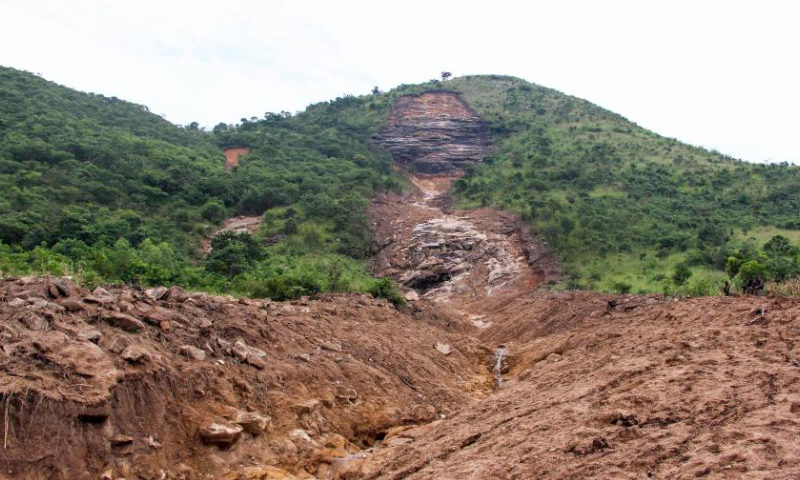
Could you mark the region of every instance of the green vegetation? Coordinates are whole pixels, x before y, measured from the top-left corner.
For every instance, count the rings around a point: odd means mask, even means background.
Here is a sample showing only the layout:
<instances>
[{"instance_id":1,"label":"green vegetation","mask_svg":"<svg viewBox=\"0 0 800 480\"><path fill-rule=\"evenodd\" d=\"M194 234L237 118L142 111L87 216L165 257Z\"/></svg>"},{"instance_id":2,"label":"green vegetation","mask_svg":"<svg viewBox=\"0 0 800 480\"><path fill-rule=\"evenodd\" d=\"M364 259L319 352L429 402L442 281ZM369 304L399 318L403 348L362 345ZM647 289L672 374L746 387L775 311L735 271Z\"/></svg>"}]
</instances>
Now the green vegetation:
<instances>
[{"instance_id":1,"label":"green vegetation","mask_svg":"<svg viewBox=\"0 0 800 480\"><path fill-rule=\"evenodd\" d=\"M455 183L455 191L465 207L494 205L520 213L561 255L570 287L609 291L660 292L665 290L718 291L721 287L728 258L741 248L744 232L772 232L756 239L763 243L778 232L797 241L800 224L800 168L786 164L752 164L666 138L642 128L613 113L579 99L511 77L477 76L460 78L428 87L460 91L464 99L489 122L494 135L495 148L484 164L472 169L467 177ZM765 277L782 277L778 271L767 271Z\"/></svg>"},{"instance_id":2,"label":"green vegetation","mask_svg":"<svg viewBox=\"0 0 800 480\"><path fill-rule=\"evenodd\" d=\"M76 274L86 283L180 284L190 288L284 299L328 291L365 291L401 302L390 282L370 277L366 262L377 251L365 210L375 191L404 189L404 180L393 172L389 155L371 149L370 141L397 96L432 90L456 90L490 124L495 146L488 158L453 185L463 207L496 206L520 213L560 255L565 269L565 287L624 292L660 292L697 295L717 293L727 277L737 289L754 279L779 282L797 275L800 237L800 168L784 164L750 164L655 134L590 103L511 77L475 76L399 87L388 93L344 97L312 105L299 114L266 113L263 118L242 119L238 125L218 124L210 133L193 124L180 128L149 112L146 107L103 96L77 92L24 72L0 67L0 270L9 275L50 272ZM214 238L211 255L200 254L200 242L226 218L236 215L263 215L263 226L251 236L227 234ZM221 148L246 145L250 152L232 172L225 172Z\"/></svg>"},{"instance_id":3,"label":"green vegetation","mask_svg":"<svg viewBox=\"0 0 800 480\"><path fill-rule=\"evenodd\" d=\"M369 198L378 190L402 188L402 180L391 171L391 158L370 149L368 140L379 126L391 102L388 96L345 97L313 105L298 115L266 113L263 119L243 119L237 127L221 124L208 133L192 124L182 129L149 112L146 107L103 96L81 93L17 70L0 68L0 269L7 275L48 272L77 274L88 285L104 283L179 284L192 288L285 299L325 291L370 291L397 301L384 281L368 276L366 260L376 251L371 229L365 213ZM214 239L212 253L207 258L199 252L200 243L225 217L243 214L265 216L264 228L254 236L227 235ZM246 145L251 151L231 173L225 172L221 147Z\"/></svg>"}]
</instances>

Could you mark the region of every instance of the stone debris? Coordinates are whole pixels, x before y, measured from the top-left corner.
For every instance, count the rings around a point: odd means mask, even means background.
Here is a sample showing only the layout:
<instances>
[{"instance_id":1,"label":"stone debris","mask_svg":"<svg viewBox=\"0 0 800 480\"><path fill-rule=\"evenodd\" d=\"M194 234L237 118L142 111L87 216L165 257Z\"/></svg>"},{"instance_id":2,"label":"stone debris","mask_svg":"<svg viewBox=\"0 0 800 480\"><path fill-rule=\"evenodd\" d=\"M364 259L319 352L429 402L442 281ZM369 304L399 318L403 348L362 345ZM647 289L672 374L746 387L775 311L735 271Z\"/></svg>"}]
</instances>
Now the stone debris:
<instances>
[{"instance_id":1,"label":"stone debris","mask_svg":"<svg viewBox=\"0 0 800 480\"><path fill-rule=\"evenodd\" d=\"M146 350L139 346L131 345L124 349L120 354L121 358L131 363L139 363L145 360L148 355Z\"/></svg>"},{"instance_id":2,"label":"stone debris","mask_svg":"<svg viewBox=\"0 0 800 480\"><path fill-rule=\"evenodd\" d=\"M208 444L216 445L222 448L228 448L235 444L240 438L243 431L243 427L239 425L217 422L212 422L201 427L199 433L203 441Z\"/></svg>"},{"instance_id":3,"label":"stone debris","mask_svg":"<svg viewBox=\"0 0 800 480\"><path fill-rule=\"evenodd\" d=\"M184 356L191 359L201 361L205 360L206 356L206 352L199 348L192 346L188 345L184 345L179 348L179 353Z\"/></svg>"},{"instance_id":4,"label":"stone debris","mask_svg":"<svg viewBox=\"0 0 800 480\"><path fill-rule=\"evenodd\" d=\"M117 312L107 312L101 315L101 319L110 325L130 333L136 333L144 329L144 324L137 319L129 315Z\"/></svg>"},{"instance_id":5,"label":"stone debris","mask_svg":"<svg viewBox=\"0 0 800 480\"><path fill-rule=\"evenodd\" d=\"M241 426L246 432L257 436L263 434L267 428L271 420L269 417L253 412L249 412L239 411L235 416L233 422Z\"/></svg>"},{"instance_id":6,"label":"stone debris","mask_svg":"<svg viewBox=\"0 0 800 480\"><path fill-rule=\"evenodd\" d=\"M452 349L450 345L448 344L437 342L435 345L435 349L442 354L446 356L451 354L452 353Z\"/></svg>"}]
</instances>

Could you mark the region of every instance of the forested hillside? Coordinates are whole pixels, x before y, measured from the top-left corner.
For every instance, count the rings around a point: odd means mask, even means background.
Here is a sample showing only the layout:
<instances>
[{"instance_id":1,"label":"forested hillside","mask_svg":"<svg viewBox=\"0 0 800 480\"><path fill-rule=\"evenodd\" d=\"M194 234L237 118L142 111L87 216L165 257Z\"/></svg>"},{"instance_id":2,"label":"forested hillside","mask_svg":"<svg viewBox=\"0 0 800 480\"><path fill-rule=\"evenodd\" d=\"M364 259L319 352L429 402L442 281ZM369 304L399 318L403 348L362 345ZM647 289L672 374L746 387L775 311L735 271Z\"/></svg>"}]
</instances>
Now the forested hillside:
<instances>
[{"instance_id":1,"label":"forested hillside","mask_svg":"<svg viewBox=\"0 0 800 480\"><path fill-rule=\"evenodd\" d=\"M366 272L366 258L375 250L365 211L369 198L378 189L399 188L399 179L390 171L390 159L369 150L369 140L389 103L366 98L347 97L314 105L300 115L266 113L264 118L244 120L238 126L218 125L213 132L203 132L195 124L183 128L170 123L143 107L114 98L74 91L25 72L4 68L0 70L0 268L7 273L50 272L79 274L85 282L177 283L194 288L285 298L327 290L387 290L387 284L375 281ZM255 235L225 235L215 240L213 255L206 259L198 251L201 239L228 215L266 213L265 230ZM233 143L247 144L251 152L233 172L226 173L220 148ZM261 240L271 237L281 240L266 243Z\"/></svg>"},{"instance_id":2,"label":"forested hillside","mask_svg":"<svg viewBox=\"0 0 800 480\"><path fill-rule=\"evenodd\" d=\"M590 103L513 77L473 76L399 87L387 93L345 97L312 105L299 114L273 113L205 131L195 125L175 126L144 107L114 98L78 92L24 72L0 67L0 269L11 274L48 271L77 273L86 283L178 283L193 288L284 298L324 291L372 290L390 296L391 284L371 278L366 264L377 249L365 210L375 191L401 189L405 180L391 168L391 158L371 142L398 96L435 90L456 91L488 123L493 141L489 156L454 184L454 193L464 207L495 206L519 213L559 254L567 280L564 287L622 291L658 291L704 294L717 292L726 277L740 287L754 279L781 281L799 274L797 244L800 239L800 168L784 164L751 164L665 138ZM215 238L210 256L200 253L200 242L226 218L237 215L263 215L263 226L253 235L225 234ZM231 172L225 172L222 148L245 145L250 151Z\"/></svg>"},{"instance_id":3,"label":"forested hillside","mask_svg":"<svg viewBox=\"0 0 800 480\"><path fill-rule=\"evenodd\" d=\"M692 293L718 292L724 278L732 275L738 285L758 276L765 280L782 280L798 273L797 244L800 226L800 168L784 164L751 164L657 135L591 103L511 77L479 76L456 78L438 86L462 92L463 98L492 125L495 149L485 162L455 184L455 191L465 206L497 205L520 213L560 252L571 287L623 291L673 291L677 289Z\"/></svg>"}]
</instances>

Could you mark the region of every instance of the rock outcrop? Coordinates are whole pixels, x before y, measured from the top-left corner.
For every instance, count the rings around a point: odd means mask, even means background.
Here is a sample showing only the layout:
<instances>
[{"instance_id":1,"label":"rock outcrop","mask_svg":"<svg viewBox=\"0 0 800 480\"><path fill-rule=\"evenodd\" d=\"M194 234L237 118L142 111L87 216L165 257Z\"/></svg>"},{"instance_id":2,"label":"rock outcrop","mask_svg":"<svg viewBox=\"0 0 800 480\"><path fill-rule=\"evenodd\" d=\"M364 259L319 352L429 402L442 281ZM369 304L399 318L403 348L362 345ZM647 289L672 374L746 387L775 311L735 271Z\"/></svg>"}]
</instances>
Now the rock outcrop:
<instances>
[{"instance_id":1,"label":"rock outcrop","mask_svg":"<svg viewBox=\"0 0 800 480\"><path fill-rule=\"evenodd\" d=\"M489 146L489 133L485 124L476 113L467 106L456 92L428 92L420 95L412 95L399 98L393 107L384 126L374 138L376 144L390 151L395 161L423 174L445 174L458 173L464 164L480 162L487 153Z\"/></svg>"}]
</instances>

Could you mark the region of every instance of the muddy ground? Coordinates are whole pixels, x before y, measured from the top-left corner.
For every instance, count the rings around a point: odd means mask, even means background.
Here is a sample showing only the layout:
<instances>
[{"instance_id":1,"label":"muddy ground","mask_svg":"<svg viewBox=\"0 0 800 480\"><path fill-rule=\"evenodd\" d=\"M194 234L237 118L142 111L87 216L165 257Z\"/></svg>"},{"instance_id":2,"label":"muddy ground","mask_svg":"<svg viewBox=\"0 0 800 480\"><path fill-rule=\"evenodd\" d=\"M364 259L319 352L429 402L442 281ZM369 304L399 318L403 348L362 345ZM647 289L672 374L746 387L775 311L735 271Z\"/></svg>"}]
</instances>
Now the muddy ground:
<instances>
[{"instance_id":1,"label":"muddy ground","mask_svg":"<svg viewBox=\"0 0 800 480\"><path fill-rule=\"evenodd\" d=\"M674 301L652 296L625 296L580 292L549 292L543 287L557 279L557 267L545 249L515 216L488 209L459 212L445 194L453 177L415 177L416 191L405 196L383 195L374 200L370 213L382 247L374 269L399 281L411 305L405 311L365 295L330 295L290 302L218 297L172 289L109 288L86 292L65 279L27 278L0 280L0 479L320 479L739 478L800 479L800 352L800 300L741 297L716 297Z\"/></svg>"}]
</instances>

